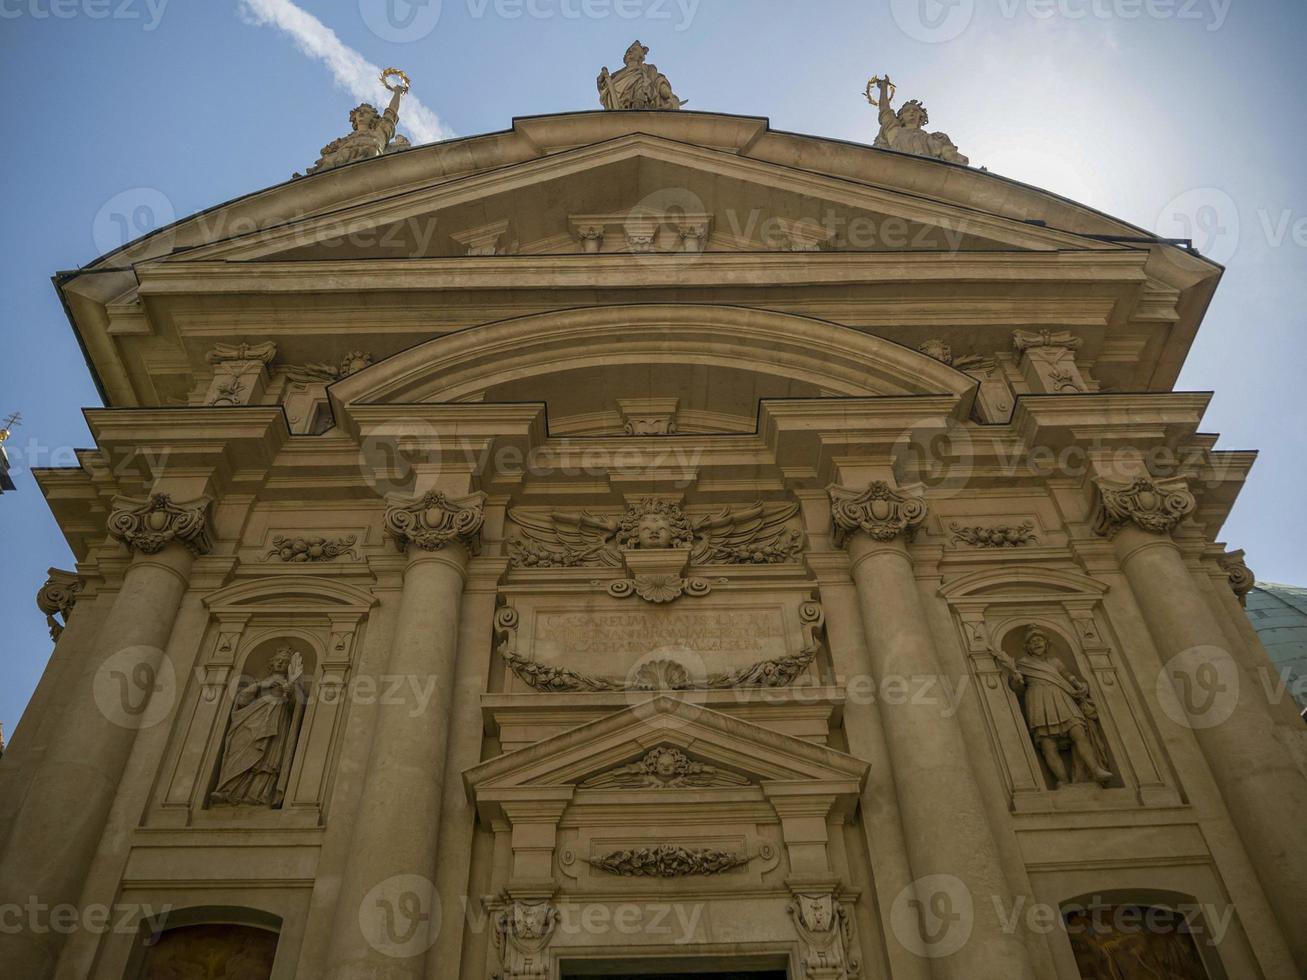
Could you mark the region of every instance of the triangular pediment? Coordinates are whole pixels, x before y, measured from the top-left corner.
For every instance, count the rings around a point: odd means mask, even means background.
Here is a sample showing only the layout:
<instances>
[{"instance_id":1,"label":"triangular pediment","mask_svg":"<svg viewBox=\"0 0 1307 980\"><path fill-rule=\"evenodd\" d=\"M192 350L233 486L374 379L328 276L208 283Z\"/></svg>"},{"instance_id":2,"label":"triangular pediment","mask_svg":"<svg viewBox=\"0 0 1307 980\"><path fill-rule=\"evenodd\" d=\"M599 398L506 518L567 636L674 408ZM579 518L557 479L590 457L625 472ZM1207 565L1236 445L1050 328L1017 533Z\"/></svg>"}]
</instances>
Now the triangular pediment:
<instances>
[{"instance_id":1,"label":"triangular pediment","mask_svg":"<svg viewBox=\"0 0 1307 980\"><path fill-rule=\"evenodd\" d=\"M464 773L466 788L478 805L535 792L621 789L626 780L613 777L630 772L655 749L666 749L700 767L701 785L677 787L672 780L669 788L719 788L727 791L741 787L798 784L820 785L837 794L857 794L869 766L852 756L676 698L659 697L480 764Z\"/></svg>"},{"instance_id":2,"label":"triangular pediment","mask_svg":"<svg viewBox=\"0 0 1307 980\"><path fill-rule=\"evenodd\" d=\"M1118 248L1103 241L930 198L869 180L852 180L743 156L739 153L639 132L385 194L369 188L359 168L360 197L322 212L173 254L171 260L284 261L340 261L363 258L419 259L479 255L525 255L650 252L654 253L794 251L921 252L1107 250Z\"/></svg>"}]
</instances>

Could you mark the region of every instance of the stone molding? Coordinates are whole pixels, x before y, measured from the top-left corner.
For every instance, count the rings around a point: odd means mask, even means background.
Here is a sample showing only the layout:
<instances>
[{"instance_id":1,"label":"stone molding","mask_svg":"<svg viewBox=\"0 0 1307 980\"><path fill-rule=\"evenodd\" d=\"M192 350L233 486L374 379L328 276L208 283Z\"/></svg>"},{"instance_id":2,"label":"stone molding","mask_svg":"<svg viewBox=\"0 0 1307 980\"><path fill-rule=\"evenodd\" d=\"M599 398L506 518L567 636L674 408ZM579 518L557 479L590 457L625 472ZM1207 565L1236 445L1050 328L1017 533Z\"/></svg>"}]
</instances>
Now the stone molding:
<instances>
[{"instance_id":1,"label":"stone molding","mask_svg":"<svg viewBox=\"0 0 1307 980\"><path fill-rule=\"evenodd\" d=\"M84 586L83 582L75 573L51 567L48 571L48 578L37 594L36 603L41 612L45 614L50 633L51 639L57 642L67 624L69 617ZM58 614L63 620L62 624L54 618Z\"/></svg>"},{"instance_id":2,"label":"stone molding","mask_svg":"<svg viewBox=\"0 0 1307 980\"><path fill-rule=\"evenodd\" d=\"M886 481L873 481L865 490L859 491L833 485L828 488L836 547L843 547L853 535L862 532L875 540L884 542L893 541L901 535L910 542L926 517L927 505L918 486L905 488L903 492L895 491Z\"/></svg>"},{"instance_id":3,"label":"stone molding","mask_svg":"<svg viewBox=\"0 0 1307 980\"><path fill-rule=\"evenodd\" d=\"M484 523L484 494L475 494L461 498L450 498L442 491L430 491L418 500L406 502L388 499L389 506L384 516L384 528L401 552L407 552L409 544L425 551L439 551L452 542L462 543L470 555L478 555L480 548L480 533Z\"/></svg>"},{"instance_id":4,"label":"stone molding","mask_svg":"<svg viewBox=\"0 0 1307 980\"><path fill-rule=\"evenodd\" d=\"M156 554L172 541L180 543L195 555L205 555L213 548L207 527L207 512L212 500L206 496L181 505L174 504L169 494L160 492L145 498L118 496L113 499L112 511L108 520L108 533L132 550L144 554Z\"/></svg>"},{"instance_id":5,"label":"stone molding","mask_svg":"<svg viewBox=\"0 0 1307 980\"><path fill-rule=\"evenodd\" d=\"M1155 481L1141 477L1128 484L1097 480L1095 486L1099 497L1093 521L1094 532L1106 538L1114 537L1126 524L1132 523L1152 534L1169 535L1181 521L1195 510L1197 502L1182 478Z\"/></svg>"}]
</instances>

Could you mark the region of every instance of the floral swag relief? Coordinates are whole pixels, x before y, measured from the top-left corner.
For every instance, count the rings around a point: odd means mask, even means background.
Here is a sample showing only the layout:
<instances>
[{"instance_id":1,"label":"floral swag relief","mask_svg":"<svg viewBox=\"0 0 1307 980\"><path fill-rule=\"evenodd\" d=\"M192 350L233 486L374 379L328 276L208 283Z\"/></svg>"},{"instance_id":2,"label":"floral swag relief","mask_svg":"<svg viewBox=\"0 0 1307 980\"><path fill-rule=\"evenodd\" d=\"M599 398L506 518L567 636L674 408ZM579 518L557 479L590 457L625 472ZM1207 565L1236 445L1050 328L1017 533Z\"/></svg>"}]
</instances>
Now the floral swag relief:
<instances>
[{"instance_id":1,"label":"floral swag relief","mask_svg":"<svg viewBox=\"0 0 1307 980\"><path fill-rule=\"evenodd\" d=\"M652 750L637 762L610 770L580 784L581 788L608 788L639 789L644 788L731 787L749 785L747 777L703 763L696 762L676 748L662 746Z\"/></svg>"},{"instance_id":2,"label":"floral swag relief","mask_svg":"<svg viewBox=\"0 0 1307 980\"><path fill-rule=\"evenodd\" d=\"M750 860L749 856L721 850L703 848L689 849L676 845L665 844L652 847L629 849L612 852L588 863L597 870L626 877L644 877L671 878L695 875L709 876L717 875L748 864Z\"/></svg>"},{"instance_id":3,"label":"floral swag relief","mask_svg":"<svg viewBox=\"0 0 1307 980\"><path fill-rule=\"evenodd\" d=\"M288 784L290 769L306 702L307 686L303 680L304 668L302 655L289 646L282 646L271 656L265 678L241 684L236 694L223 747L221 766L216 789L210 795L210 805L280 807Z\"/></svg>"},{"instance_id":4,"label":"floral swag relief","mask_svg":"<svg viewBox=\"0 0 1307 980\"><path fill-rule=\"evenodd\" d=\"M687 515L677 503L649 497L629 505L622 516L597 515L590 512L537 514L514 509L509 515L521 534L507 543L514 568L621 567L623 550L689 549L692 564L775 564L795 561L802 548L802 532L789 525L798 513L798 504L758 504L742 508L726 508L710 515Z\"/></svg>"},{"instance_id":5,"label":"floral swag relief","mask_svg":"<svg viewBox=\"0 0 1307 980\"><path fill-rule=\"evenodd\" d=\"M543 663L520 656L516 649L519 618L515 608L502 605L495 614L495 630L498 641L497 652L514 675L532 689L543 692L704 690L742 688L776 688L789 686L814 663L821 642L820 633L825 624L821 605L813 601L800 604L799 615L806 642L801 652L752 664L730 671L711 674L702 679L692 677L683 665L673 660L653 660L642 663L625 678L606 677L586 674L559 665Z\"/></svg>"}]
</instances>

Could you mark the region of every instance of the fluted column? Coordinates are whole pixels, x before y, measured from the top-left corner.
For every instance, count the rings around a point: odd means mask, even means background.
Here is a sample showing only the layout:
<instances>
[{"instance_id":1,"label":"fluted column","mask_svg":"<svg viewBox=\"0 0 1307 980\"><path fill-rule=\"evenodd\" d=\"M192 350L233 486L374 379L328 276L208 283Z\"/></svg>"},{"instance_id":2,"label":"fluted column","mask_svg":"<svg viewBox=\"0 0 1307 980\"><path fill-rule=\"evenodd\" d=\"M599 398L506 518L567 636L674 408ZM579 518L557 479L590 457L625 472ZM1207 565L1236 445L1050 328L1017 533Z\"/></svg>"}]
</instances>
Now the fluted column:
<instances>
[{"instance_id":1,"label":"fluted column","mask_svg":"<svg viewBox=\"0 0 1307 980\"><path fill-rule=\"evenodd\" d=\"M895 902L905 908L891 909L891 923L898 941L931 960L932 974L942 980L972 980L977 977L1033 978L1034 972L1021 938L1003 927L995 908L1012 909L1012 901L961 727L940 703L923 703L913 698L884 698L881 711L899 801L910 867L918 888L915 902ZM830 491L836 544L847 544L876 684L903 681L911 688L927 680L943 678L906 544L926 516L926 503L916 494L899 493L882 481L859 492L833 486Z\"/></svg>"},{"instance_id":2,"label":"fluted column","mask_svg":"<svg viewBox=\"0 0 1307 980\"><path fill-rule=\"evenodd\" d=\"M386 669L390 688L406 696L380 700L375 710L371 748L355 829L355 840L345 868L336 907L332 946L326 960L332 980L416 980L424 975L426 958L440 920L434 889L447 745L455 673L459 612L469 553L475 553L484 516L482 495L455 500L435 491L414 503L392 504L385 517L386 530L408 556L391 654ZM430 692L430 700L418 701L419 691Z\"/></svg>"},{"instance_id":3,"label":"fluted column","mask_svg":"<svg viewBox=\"0 0 1307 980\"><path fill-rule=\"evenodd\" d=\"M49 907L77 904L87 869L95 854L138 730L165 714L176 687L159 671L195 556L210 550L206 527L208 498L177 506L162 492L147 499L116 498L107 529L135 553L93 651L59 696L66 702L59 727L12 828L0 868L0 902L35 903ZM49 928L47 923L26 923L18 933L0 932L0 959L6 975L36 980L52 975L66 931Z\"/></svg>"},{"instance_id":4,"label":"fluted column","mask_svg":"<svg viewBox=\"0 0 1307 980\"><path fill-rule=\"evenodd\" d=\"M1274 721L1257 677L1245 673L1227 649L1228 640L1205 596L1201 593L1170 533L1196 506L1184 482L1139 479L1127 485L1100 481L1095 531L1112 539L1119 561L1161 656L1175 695L1165 699L1174 720L1192 729L1282 928L1299 970L1307 977L1307 933L1301 926L1307 905L1307 866L1300 857L1307 852L1307 781L1273 733Z\"/></svg>"}]
</instances>

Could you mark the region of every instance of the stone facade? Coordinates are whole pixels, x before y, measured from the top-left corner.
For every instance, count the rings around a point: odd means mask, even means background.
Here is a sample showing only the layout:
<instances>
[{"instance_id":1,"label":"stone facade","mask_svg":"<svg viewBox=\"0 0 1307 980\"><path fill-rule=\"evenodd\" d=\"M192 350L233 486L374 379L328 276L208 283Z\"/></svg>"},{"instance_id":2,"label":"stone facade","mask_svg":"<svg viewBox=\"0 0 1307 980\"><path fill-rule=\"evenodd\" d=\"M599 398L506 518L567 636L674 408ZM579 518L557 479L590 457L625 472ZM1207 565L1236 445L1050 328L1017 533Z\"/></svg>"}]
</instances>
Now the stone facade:
<instances>
[{"instance_id":1,"label":"stone facade","mask_svg":"<svg viewBox=\"0 0 1307 980\"><path fill-rule=\"evenodd\" d=\"M9 977L141 978L197 969L255 979L538 980L679 973L816 980L1145 977L1291 978L1307 970L1307 786L1303 722L1261 679L1267 658L1240 606L1252 576L1216 538L1253 461L1201 432L1207 397L1172 388L1221 269L1097 212L945 159L777 133L763 119L679 111L601 111L517 120L510 131L398 153L367 153L152 235L59 282L109 404L86 412L96 442L77 467L35 474L77 559L38 595L57 645L0 766L0 909L24 908L21 928L0 928L0 959ZM633 46L624 69L599 82L608 110L681 106ZM43 928L36 906L72 910L74 928Z\"/></svg>"}]
</instances>

